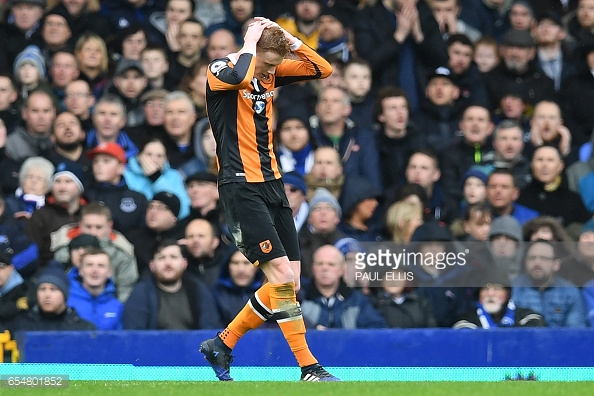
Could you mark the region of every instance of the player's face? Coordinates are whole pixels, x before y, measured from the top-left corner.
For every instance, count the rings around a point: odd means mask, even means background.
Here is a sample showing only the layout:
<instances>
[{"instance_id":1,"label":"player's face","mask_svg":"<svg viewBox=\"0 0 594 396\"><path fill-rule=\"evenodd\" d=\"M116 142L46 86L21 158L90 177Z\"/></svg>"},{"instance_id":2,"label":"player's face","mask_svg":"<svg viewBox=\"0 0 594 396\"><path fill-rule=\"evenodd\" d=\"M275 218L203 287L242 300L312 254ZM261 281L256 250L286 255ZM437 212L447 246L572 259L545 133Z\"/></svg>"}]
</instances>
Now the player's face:
<instances>
[{"instance_id":1,"label":"player's face","mask_svg":"<svg viewBox=\"0 0 594 396\"><path fill-rule=\"evenodd\" d=\"M277 66L281 63L283 59L281 55L271 51L264 51L262 52L258 52L256 58L256 62L254 76L256 79L263 80L268 80L272 74L274 75Z\"/></svg>"},{"instance_id":2,"label":"player's face","mask_svg":"<svg viewBox=\"0 0 594 396\"><path fill-rule=\"evenodd\" d=\"M83 281L83 286L92 287L100 287L105 285L108 279L112 276L112 272L108 256L105 254L98 254L96 255L88 255L84 257L79 268L79 273Z\"/></svg>"},{"instance_id":3,"label":"player's face","mask_svg":"<svg viewBox=\"0 0 594 396\"><path fill-rule=\"evenodd\" d=\"M63 312L66 307L65 298L64 294L60 290L57 286L51 283L41 283L37 289L37 298L40 310L46 313L59 313Z\"/></svg>"},{"instance_id":4,"label":"player's face","mask_svg":"<svg viewBox=\"0 0 594 396\"><path fill-rule=\"evenodd\" d=\"M153 259L150 263L150 268L156 278L160 283L167 284L173 284L180 280L187 266L187 261L183 256L179 246L168 246L155 254Z\"/></svg>"}]
</instances>

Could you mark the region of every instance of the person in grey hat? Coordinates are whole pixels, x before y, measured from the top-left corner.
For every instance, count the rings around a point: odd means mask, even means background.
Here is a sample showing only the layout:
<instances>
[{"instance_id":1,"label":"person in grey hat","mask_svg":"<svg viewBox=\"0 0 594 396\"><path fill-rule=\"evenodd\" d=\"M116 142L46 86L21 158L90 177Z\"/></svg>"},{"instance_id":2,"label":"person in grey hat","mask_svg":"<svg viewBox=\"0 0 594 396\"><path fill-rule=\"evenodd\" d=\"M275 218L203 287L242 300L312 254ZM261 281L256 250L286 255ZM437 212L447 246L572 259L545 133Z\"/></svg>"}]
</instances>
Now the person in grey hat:
<instances>
[{"instance_id":1,"label":"person in grey hat","mask_svg":"<svg viewBox=\"0 0 594 396\"><path fill-rule=\"evenodd\" d=\"M544 100L556 100L554 81L538 70L533 62L536 54L536 45L529 31L509 29L503 36L501 46L502 61L497 67L486 74L487 87L491 104L498 104L505 93L517 86L519 92L527 99L527 104L533 105Z\"/></svg>"},{"instance_id":2,"label":"person in grey hat","mask_svg":"<svg viewBox=\"0 0 594 396\"><path fill-rule=\"evenodd\" d=\"M87 330L95 330L96 326L85 320L81 319L73 308L67 306L66 302L69 296L70 290L70 283L68 278L61 268L49 267L37 277L36 284L37 304L27 311L21 311L13 320L6 324L6 328L12 333L16 331L64 331Z\"/></svg>"},{"instance_id":3,"label":"person in grey hat","mask_svg":"<svg viewBox=\"0 0 594 396\"><path fill-rule=\"evenodd\" d=\"M122 58L118 64L115 71L113 81L113 87L109 89L110 93L114 93L120 97L124 103L126 110L126 128L133 127L140 125L144 122L144 110L140 98L147 88L148 80L146 76L141 62L137 60Z\"/></svg>"},{"instance_id":4,"label":"person in grey hat","mask_svg":"<svg viewBox=\"0 0 594 396\"><path fill-rule=\"evenodd\" d=\"M492 261L498 269L507 275L510 280L512 280L519 275L521 271L524 246L521 226L515 218L509 215L503 215L493 220L489 234L489 239L488 248L491 255Z\"/></svg>"},{"instance_id":5,"label":"person in grey hat","mask_svg":"<svg viewBox=\"0 0 594 396\"><path fill-rule=\"evenodd\" d=\"M299 240L301 251L302 272L303 276L311 279L312 275L311 269L313 261L313 253L320 247L327 244L333 244L340 239L346 236L338 229L338 225L342 216L342 210L340 205L334 195L328 189L318 186L309 202L309 213L307 223L302 226L299 235Z\"/></svg>"}]
</instances>

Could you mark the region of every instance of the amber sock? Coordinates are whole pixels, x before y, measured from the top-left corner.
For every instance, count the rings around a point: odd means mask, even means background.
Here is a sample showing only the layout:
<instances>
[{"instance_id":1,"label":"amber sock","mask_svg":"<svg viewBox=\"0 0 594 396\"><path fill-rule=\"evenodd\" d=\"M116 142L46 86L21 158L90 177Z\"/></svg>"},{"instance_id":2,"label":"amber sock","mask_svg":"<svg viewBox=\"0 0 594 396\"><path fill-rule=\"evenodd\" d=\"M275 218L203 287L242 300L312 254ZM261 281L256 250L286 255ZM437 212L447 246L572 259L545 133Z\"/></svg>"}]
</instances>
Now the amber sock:
<instances>
[{"instance_id":1,"label":"amber sock","mask_svg":"<svg viewBox=\"0 0 594 396\"><path fill-rule=\"evenodd\" d=\"M293 352L300 367L308 366L317 363L317 361L310 351L305 338L305 327L300 307L296 299L294 282L289 283L270 285L270 304L274 317L282 331L284 336Z\"/></svg>"},{"instance_id":2,"label":"amber sock","mask_svg":"<svg viewBox=\"0 0 594 396\"><path fill-rule=\"evenodd\" d=\"M252 296L248 302L227 327L222 333L218 336L224 344L232 350L242 336L246 334L249 330L258 328L263 323L272 316L272 311L270 307L270 299L269 294L270 288L270 284L266 283Z\"/></svg>"}]
</instances>

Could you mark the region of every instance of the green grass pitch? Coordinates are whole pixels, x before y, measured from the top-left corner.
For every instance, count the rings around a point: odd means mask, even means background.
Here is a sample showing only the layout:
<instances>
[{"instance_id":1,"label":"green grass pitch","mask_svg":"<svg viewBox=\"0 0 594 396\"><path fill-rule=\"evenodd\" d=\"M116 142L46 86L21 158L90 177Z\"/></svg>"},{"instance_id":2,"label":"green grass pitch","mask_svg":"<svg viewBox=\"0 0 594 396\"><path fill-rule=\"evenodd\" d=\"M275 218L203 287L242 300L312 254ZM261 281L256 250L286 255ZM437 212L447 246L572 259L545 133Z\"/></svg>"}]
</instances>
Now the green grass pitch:
<instances>
[{"instance_id":1,"label":"green grass pitch","mask_svg":"<svg viewBox=\"0 0 594 396\"><path fill-rule=\"evenodd\" d=\"M136 381L71 381L68 388L61 389L51 388L27 389L0 389L0 394L15 396L24 395L31 396L44 395L59 396L63 395L108 396L186 396L193 395L233 396L270 395L295 396L368 396L407 395L438 396L453 395L502 396L549 395L553 396L566 395L594 395L594 382L441 382L351 382L329 383L277 382L184 382L170 381L166 382Z\"/></svg>"}]
</instances>

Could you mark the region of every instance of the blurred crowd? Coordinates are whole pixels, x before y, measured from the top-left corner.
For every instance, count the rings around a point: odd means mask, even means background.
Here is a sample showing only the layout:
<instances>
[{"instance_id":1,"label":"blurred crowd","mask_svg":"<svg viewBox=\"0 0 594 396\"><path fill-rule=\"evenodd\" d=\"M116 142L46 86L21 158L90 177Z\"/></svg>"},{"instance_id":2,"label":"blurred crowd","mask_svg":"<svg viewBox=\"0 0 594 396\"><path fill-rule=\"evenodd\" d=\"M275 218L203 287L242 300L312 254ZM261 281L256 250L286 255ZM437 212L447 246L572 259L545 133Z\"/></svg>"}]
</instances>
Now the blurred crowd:
<instances>
[{"instance_id":1,"label":"blurred crowd","mask_svg":"<svg viewBox=\"0 0 594 396\"><path fill-rule=\"evenodd\" d=\"M594 111L594 0L3 0L0 13L0 329L23 330L211 329L227 325L266 279L234 246L218 198L216 144L206 113L206 76L209 63L241 49L245 29L254 16L266 16L324 56L334 67L330 78L280 87L274 92L274 147L298 233L302 256L302 287L298 294L307 327L318 329L451 327L465 329L529 326L594 327ZM447 265L426 264L412 268L361 270L354 262L379 242L435 257L452 253L458 258ZM463 264L458 253L467 253Z\"/></svg>"}]
</instances>

